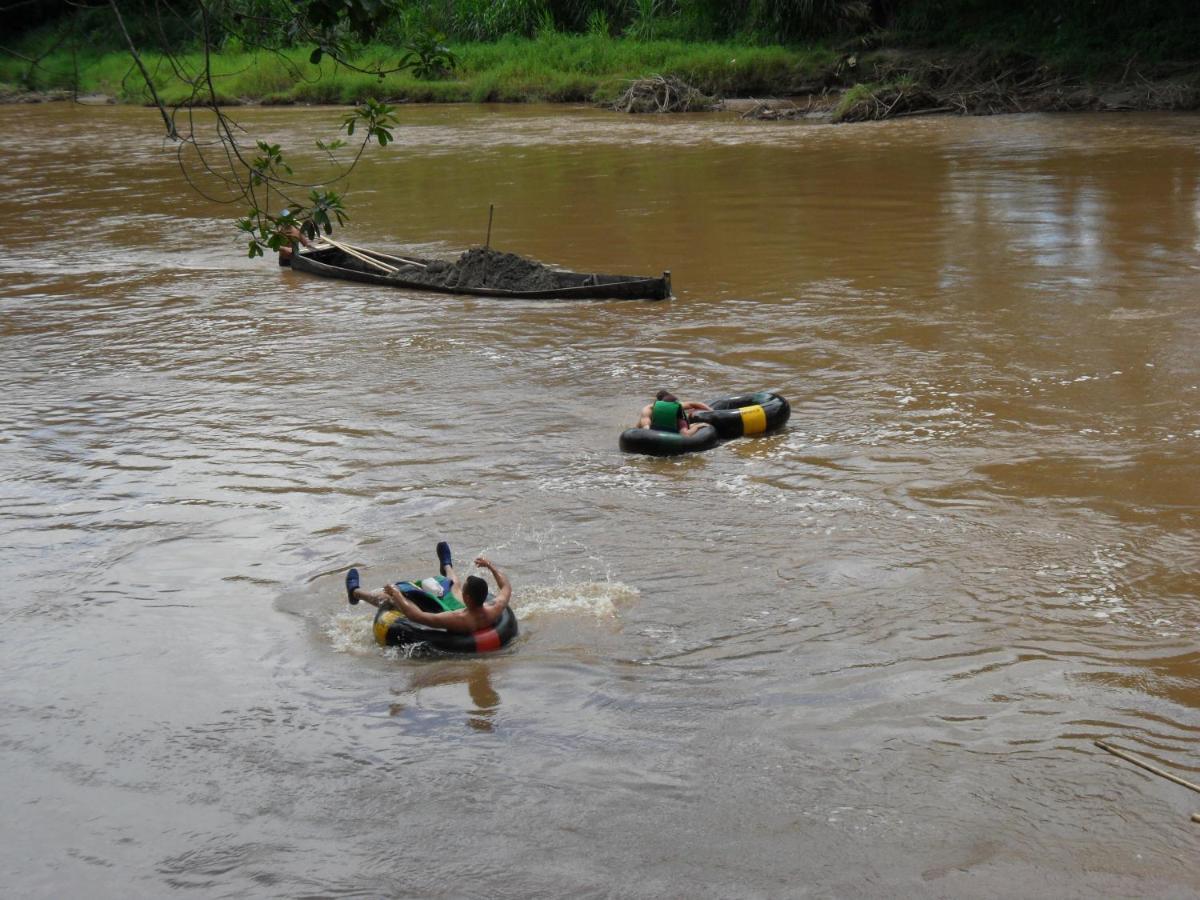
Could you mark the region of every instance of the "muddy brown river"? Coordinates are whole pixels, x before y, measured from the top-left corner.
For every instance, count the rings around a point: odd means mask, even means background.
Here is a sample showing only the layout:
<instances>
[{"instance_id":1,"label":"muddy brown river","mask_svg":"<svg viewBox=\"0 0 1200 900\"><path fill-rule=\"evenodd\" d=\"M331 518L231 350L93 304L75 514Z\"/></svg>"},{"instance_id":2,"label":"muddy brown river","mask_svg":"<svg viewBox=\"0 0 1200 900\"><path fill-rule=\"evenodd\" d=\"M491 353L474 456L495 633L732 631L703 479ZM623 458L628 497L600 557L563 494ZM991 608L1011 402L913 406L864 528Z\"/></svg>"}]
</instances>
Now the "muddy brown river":
<instances>
[{"instance_id":1,"label":"muddy brown river","mask_svg":"<svg viewBox=\"0 0 1200 900\"><path fill-rule=\"evenodd\" d=\"M1200 892L1198 795L1096 749L1102 738L1200 783L1200 155L1196 115L1131 115L920 119L846 127L744 122L732 117L634 118L570 107L403 107L397 145L369 155L349 184L347 240L379 249L451 257L485 239L489 203L496 206L491 245L573 269L674 275L675 300L567 304L453 297L326 281L243 257L229 224L238 212L188 191L147 110L51 105L1 108L0 480L0 868L10 897L1186 897ZM485 552L512 576L522 636L493 657L412 660L374 645L366 606L347 607L341 578L355 564L368 585L434 573L434 541L448 539L461 566ZM785 431L673 460L622 455L616 437L660 386L697 400L768 388L792 401ZM311 138L333 136L340 110L248 110L242 120L316 164Z\"/></svg>"}]
</instances>

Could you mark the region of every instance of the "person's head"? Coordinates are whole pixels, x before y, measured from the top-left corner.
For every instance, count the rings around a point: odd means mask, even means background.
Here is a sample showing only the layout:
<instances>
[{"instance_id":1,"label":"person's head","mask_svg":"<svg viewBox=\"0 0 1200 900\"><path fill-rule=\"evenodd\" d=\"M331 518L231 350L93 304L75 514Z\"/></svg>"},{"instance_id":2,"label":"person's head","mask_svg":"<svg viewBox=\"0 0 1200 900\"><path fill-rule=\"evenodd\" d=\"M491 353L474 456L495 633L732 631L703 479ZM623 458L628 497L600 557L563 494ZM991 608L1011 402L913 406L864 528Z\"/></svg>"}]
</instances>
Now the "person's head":
<instances>
[{"instance_id":1,"label":"person's head","mask_svg":"<svg viewBox=\"0 0 1200 900\"><path fill-rule=\"evenodd\" d=\"M487 582L482 578L472 575L467 578L463 586L463 599L468 607L476 608L482 606L487 596L488 590Z\"/></svg>"},{"instance_id":2,"label":"person's head","mask_svg":"<svg viewBox=\"0 0 1200 900\"><path fill-rule=\"evenodd\" d=\"M656 400L666 402L675 403L679 402L675 395L664 389L658 391L656 395Z\"/></svg>"}]
</instances>

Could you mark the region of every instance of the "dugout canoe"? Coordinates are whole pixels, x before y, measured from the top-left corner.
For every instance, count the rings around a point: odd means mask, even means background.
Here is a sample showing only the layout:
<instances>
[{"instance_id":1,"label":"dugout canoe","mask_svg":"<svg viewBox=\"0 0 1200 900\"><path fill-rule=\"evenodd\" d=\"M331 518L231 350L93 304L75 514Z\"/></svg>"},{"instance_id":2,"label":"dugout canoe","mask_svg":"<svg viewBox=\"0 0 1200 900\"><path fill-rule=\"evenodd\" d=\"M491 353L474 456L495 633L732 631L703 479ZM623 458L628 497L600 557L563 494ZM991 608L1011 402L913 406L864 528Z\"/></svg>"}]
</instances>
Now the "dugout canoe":
<instances>
[{"instance_id":1,"label":"dugout canoe","mask_svg":"<svg viewBox=\"0 0 1200 900\"><path fill-rule=\"evenodd\" d=\"M558 283L552 290L513 290L489 287L445 286L422 281L409 273L436 261L413 256L399 257L357 247L341 246L353 251L353 255L338 247L318 246L314 248L303 248L292 255L290 265L295 270L322 277L396 288L454 294L517 299L601 300L606 299L628 299L661 300L671 296L671 278L669 270L657 278L642 276L578 273L560 270L552 271ZM399 274L390 274L367 263L362 257L402 270Z\"/></svg>"}]
</instances>

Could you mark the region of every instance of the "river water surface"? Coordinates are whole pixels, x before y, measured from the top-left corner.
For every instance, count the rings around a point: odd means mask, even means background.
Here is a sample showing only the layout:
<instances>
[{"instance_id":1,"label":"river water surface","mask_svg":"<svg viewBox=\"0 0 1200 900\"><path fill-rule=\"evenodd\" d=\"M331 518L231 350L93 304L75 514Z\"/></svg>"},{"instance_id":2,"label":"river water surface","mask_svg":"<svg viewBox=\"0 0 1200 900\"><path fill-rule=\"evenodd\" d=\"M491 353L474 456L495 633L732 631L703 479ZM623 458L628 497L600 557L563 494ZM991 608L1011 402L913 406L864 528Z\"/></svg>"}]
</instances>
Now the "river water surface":
<instances>
[{"instance_id":1,"label":"river water surface","mask_svg":"<svg viewBox=\"0 0 1200 900\"><path fill-rule=\"evenodd\" d=\"M575 269L674 275L676 298L668 302L532 303L426 295L321 280L243 257L229 225L236 212L187 189L149 111L56 105L0 108L0 180L6 197L0 265L0 649L0 866L11 897L799 897L1191 896L1200 891L1194 794L1097 750L1102 737L1200 782L1200 411L1200 165L1194 116L1134 115L928 119L845 127L752 123L717 116L637 118L567 107L403 107L397 145L369 155L350 181L348 241L447 257L483 240L494 203L493 245ZM367 607L345 605L342 574L356 564L368 585L432 573L437 539L451 541L461 568L483 551L512 576L522 637L491 658L409 660L374 646ZM623 456L616 437L659 386L702 400L759 388L783 392L794 411L784 432L673 460ZM241 117L254 132L298 149L335 132L339 110L256 110Z\"/></svg>"}]
</instances>

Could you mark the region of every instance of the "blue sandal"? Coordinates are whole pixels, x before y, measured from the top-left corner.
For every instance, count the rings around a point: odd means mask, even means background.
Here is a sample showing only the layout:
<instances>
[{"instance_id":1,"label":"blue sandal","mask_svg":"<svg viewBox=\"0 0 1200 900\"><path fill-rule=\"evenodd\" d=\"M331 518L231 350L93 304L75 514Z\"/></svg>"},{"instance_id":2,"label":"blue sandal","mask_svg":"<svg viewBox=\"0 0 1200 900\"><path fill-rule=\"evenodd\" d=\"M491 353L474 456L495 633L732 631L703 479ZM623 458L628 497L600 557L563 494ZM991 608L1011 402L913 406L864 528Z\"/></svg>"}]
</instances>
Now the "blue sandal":
<instances>
[{"instance_id":1,"label":"blue sandal","mask_svg":"<svg viewBox=\"0 0 1200 900\"><path fill-rule=\"evenodd\" d=\"M346 575L345 581L348 601L350 605L355 605L360 601L355 595L355 591L359 588L360 584L359 571L355 568L351 568Z\"/></svg>"},{"instance_id":2,"label":"blue sandal","mask_svg":"<svg viewBox=\"0 0 1200 900\"><path fill-rule=\"evenodd\" d=\"M445 576L447 567L452 567L451 551L447 542L443 541L437 544L436 549L437 556L440 564L440 575Z\"/></svg>"}]
</instances>

